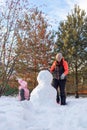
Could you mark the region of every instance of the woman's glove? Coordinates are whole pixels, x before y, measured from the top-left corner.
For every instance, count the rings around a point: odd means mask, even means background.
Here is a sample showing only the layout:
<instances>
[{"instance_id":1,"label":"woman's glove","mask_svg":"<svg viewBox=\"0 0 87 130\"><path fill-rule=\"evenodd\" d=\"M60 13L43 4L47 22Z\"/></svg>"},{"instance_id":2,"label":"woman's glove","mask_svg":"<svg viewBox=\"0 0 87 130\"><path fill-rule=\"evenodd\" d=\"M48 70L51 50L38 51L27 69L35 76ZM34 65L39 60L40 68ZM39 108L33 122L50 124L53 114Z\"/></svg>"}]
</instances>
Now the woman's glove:
<instances>
[{"instance_id":1,"label":"woman's glove","mask_svg":"<svg viewBox=\"0 0 87 130\"><path fill-rule=\"evenodd\" d=\"M60 78L62 81L65 77L65 74L63 73Z\"/></svg>"}]
</instances>

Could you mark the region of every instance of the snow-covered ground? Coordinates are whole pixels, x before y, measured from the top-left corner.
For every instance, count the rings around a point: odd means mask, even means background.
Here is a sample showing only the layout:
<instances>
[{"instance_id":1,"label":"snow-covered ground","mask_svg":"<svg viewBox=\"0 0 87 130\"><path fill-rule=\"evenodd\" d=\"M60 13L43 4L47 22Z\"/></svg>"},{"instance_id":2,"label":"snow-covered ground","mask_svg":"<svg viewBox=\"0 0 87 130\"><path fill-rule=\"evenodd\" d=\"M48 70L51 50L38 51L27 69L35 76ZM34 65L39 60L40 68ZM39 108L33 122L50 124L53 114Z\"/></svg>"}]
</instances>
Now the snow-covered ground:
<instances>
[{"instance_id":1,"label":"snow-covered ground","mask_svg":"<svg viewBox=\"0 0 87 130\"><path fill-rule=\"evenodd\" d=\"M61 106L63 105L60 105L55 102L56 92L54 88L52 88L50 84L49 84L51 80L51 76L49 73L49 72L42 71L38 76L37 81L38 79L38 86L32 91L30 100L28 101L20 101L19 102L18 97L8 97L2 96L0 99L0 130L87 130L87 98L81 98L81 97L77 99L74 97L67 97L67 105Z\"/></svg>"},{"instance_id":2,"label":"snow-covered ground","mask_svg":"<svg viewBox=\"0 0 87 130\"><path fill-rule=\"evenodd\" d=\"M18 101L18 99L14 97L1 97L0 100L0 130L87 130L87 98L82 98L76 99L73 97L68 97L67 99L68 105L64 106L58 105L57 103L57 107L53 106L45 107L45 106L43 107L39 106L38 110L36 110L37 106L36 107L36 108L33 107L30 101L21 101L23 102Z\"/></svg>"}]
</instances>

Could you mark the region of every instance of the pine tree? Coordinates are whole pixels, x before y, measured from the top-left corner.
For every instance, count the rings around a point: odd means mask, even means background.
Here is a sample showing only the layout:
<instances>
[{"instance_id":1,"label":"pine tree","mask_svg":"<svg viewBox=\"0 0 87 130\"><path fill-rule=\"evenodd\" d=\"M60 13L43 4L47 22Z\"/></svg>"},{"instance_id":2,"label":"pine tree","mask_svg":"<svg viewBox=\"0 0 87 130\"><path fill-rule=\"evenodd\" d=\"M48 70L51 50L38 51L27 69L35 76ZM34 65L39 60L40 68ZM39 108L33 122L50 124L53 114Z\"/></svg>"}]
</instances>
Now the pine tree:
<instances>
[{"instance_id":1,"label":"pine tree","mask_svg":"<svg viewBox=\"0 0 87 130\"><path fill-rule=\"evenodd\" d=\"M58 51L62 51L62 52L64 56L68 61L71 71L70 72L74 71L75 75L75 87L76 97L78 97L78 71L82 69L81 68L87 64L87 28L86 15L85 11L80 9L79 6L75 5L74 9L72 10L71 14L68 14L67 18L68 19L60 23L60 24L57 34L56 49L57 53Z\"/></svg>"}]
</instances>

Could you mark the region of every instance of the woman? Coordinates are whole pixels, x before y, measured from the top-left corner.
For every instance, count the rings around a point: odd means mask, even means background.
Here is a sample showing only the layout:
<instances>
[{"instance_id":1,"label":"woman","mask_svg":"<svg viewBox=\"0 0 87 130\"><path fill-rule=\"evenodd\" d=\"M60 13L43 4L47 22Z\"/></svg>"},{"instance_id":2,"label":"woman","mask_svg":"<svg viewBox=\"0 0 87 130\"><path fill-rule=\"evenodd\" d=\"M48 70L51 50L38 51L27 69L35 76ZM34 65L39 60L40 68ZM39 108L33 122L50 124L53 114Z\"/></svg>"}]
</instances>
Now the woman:
<instances>
[{"instance_id":1,"label":"woman","mask_svg":"<svg viewBox=\"0 0 87 130\"><path fill-rule=\"evenodd\" d=\"M66 96L65 91L66 77L68 73L68 65L67 61L65 61L62 55L62 53L58 53L56 56L56 59L53 63L50 69L50 71L53 75L53 79L52 83L53 87L57 90L57 95L56 99L57 103L60 103L62 105L66 105ZM60 98L59 95L59 90L60 92Z\"/></svg>"}]
</instances>

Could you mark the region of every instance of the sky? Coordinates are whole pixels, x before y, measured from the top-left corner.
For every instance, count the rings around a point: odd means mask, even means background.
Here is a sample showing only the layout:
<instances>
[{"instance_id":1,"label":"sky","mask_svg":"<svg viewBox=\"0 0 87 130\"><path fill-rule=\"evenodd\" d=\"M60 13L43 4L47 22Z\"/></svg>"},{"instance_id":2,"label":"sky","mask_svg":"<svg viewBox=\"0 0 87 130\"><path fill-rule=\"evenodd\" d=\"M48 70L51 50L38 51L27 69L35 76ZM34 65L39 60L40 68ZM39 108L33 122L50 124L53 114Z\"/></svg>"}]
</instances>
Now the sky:
<instances>
[{"instance_id":1,"label":"sky","mask_svg":"<svg viewBox=\"0 0 87 130\"><path fill-rule=\"evenodd\" d=\"M87 13L87 5L86 7L87 3L87 0L29 0L31 5L34 6L40 7L38 8L40 9L48 16L49 22L54 27L52 28L57 29L58 26L60 21L65 20L66 20L66 15L67 17L68 13L71 13L71 11L74 7L75 4L79 5L81 9L84 9Z\"/></svg>"},{"instance_id":2,"label":"sky","mask_svg":"<svg viewBox=\"0 0 87 130\"><path fill-rule=\"evenodd\" d=\"M71 96L66 98L67 100L67 105L63 105L65 106L56 103L55 101L56 93L55 89L51 86L52 75L46 70L42 70L44 71L40 71L37 77L38 83L38 84L32 92L30 98L30 100L19 101L17 96L12 97L10 96L7 97L5 96L0 97L0 130L87 130L87 97L81 98L83 97L81 97L77 99L75 97Z\"/></svg>"},{"instance_id":3,"label":"sky","mask_svg":"<svg viewBox=\"0 0 87 130\"><path fill-rule=\"evenodd\" d=\"M74 7L75 4L79 5L81 9L84 9L87 13L87 5L86 7L87 3L87 0L28 0L28 1L30 5L28 6L33 7L37 7L46 15L47 15L48 22L51 24L53 29L56 30L57 30L58 26L60 22L60 21L65 20L66 20L66 15L67 17L68 13L71 13L71 11ZM0 0L0 4L1 6L3 5L5 0ZM21 4L23 1L27 1L25 0L19 0L22 1Z\"/></svg>"}]
</instances>

